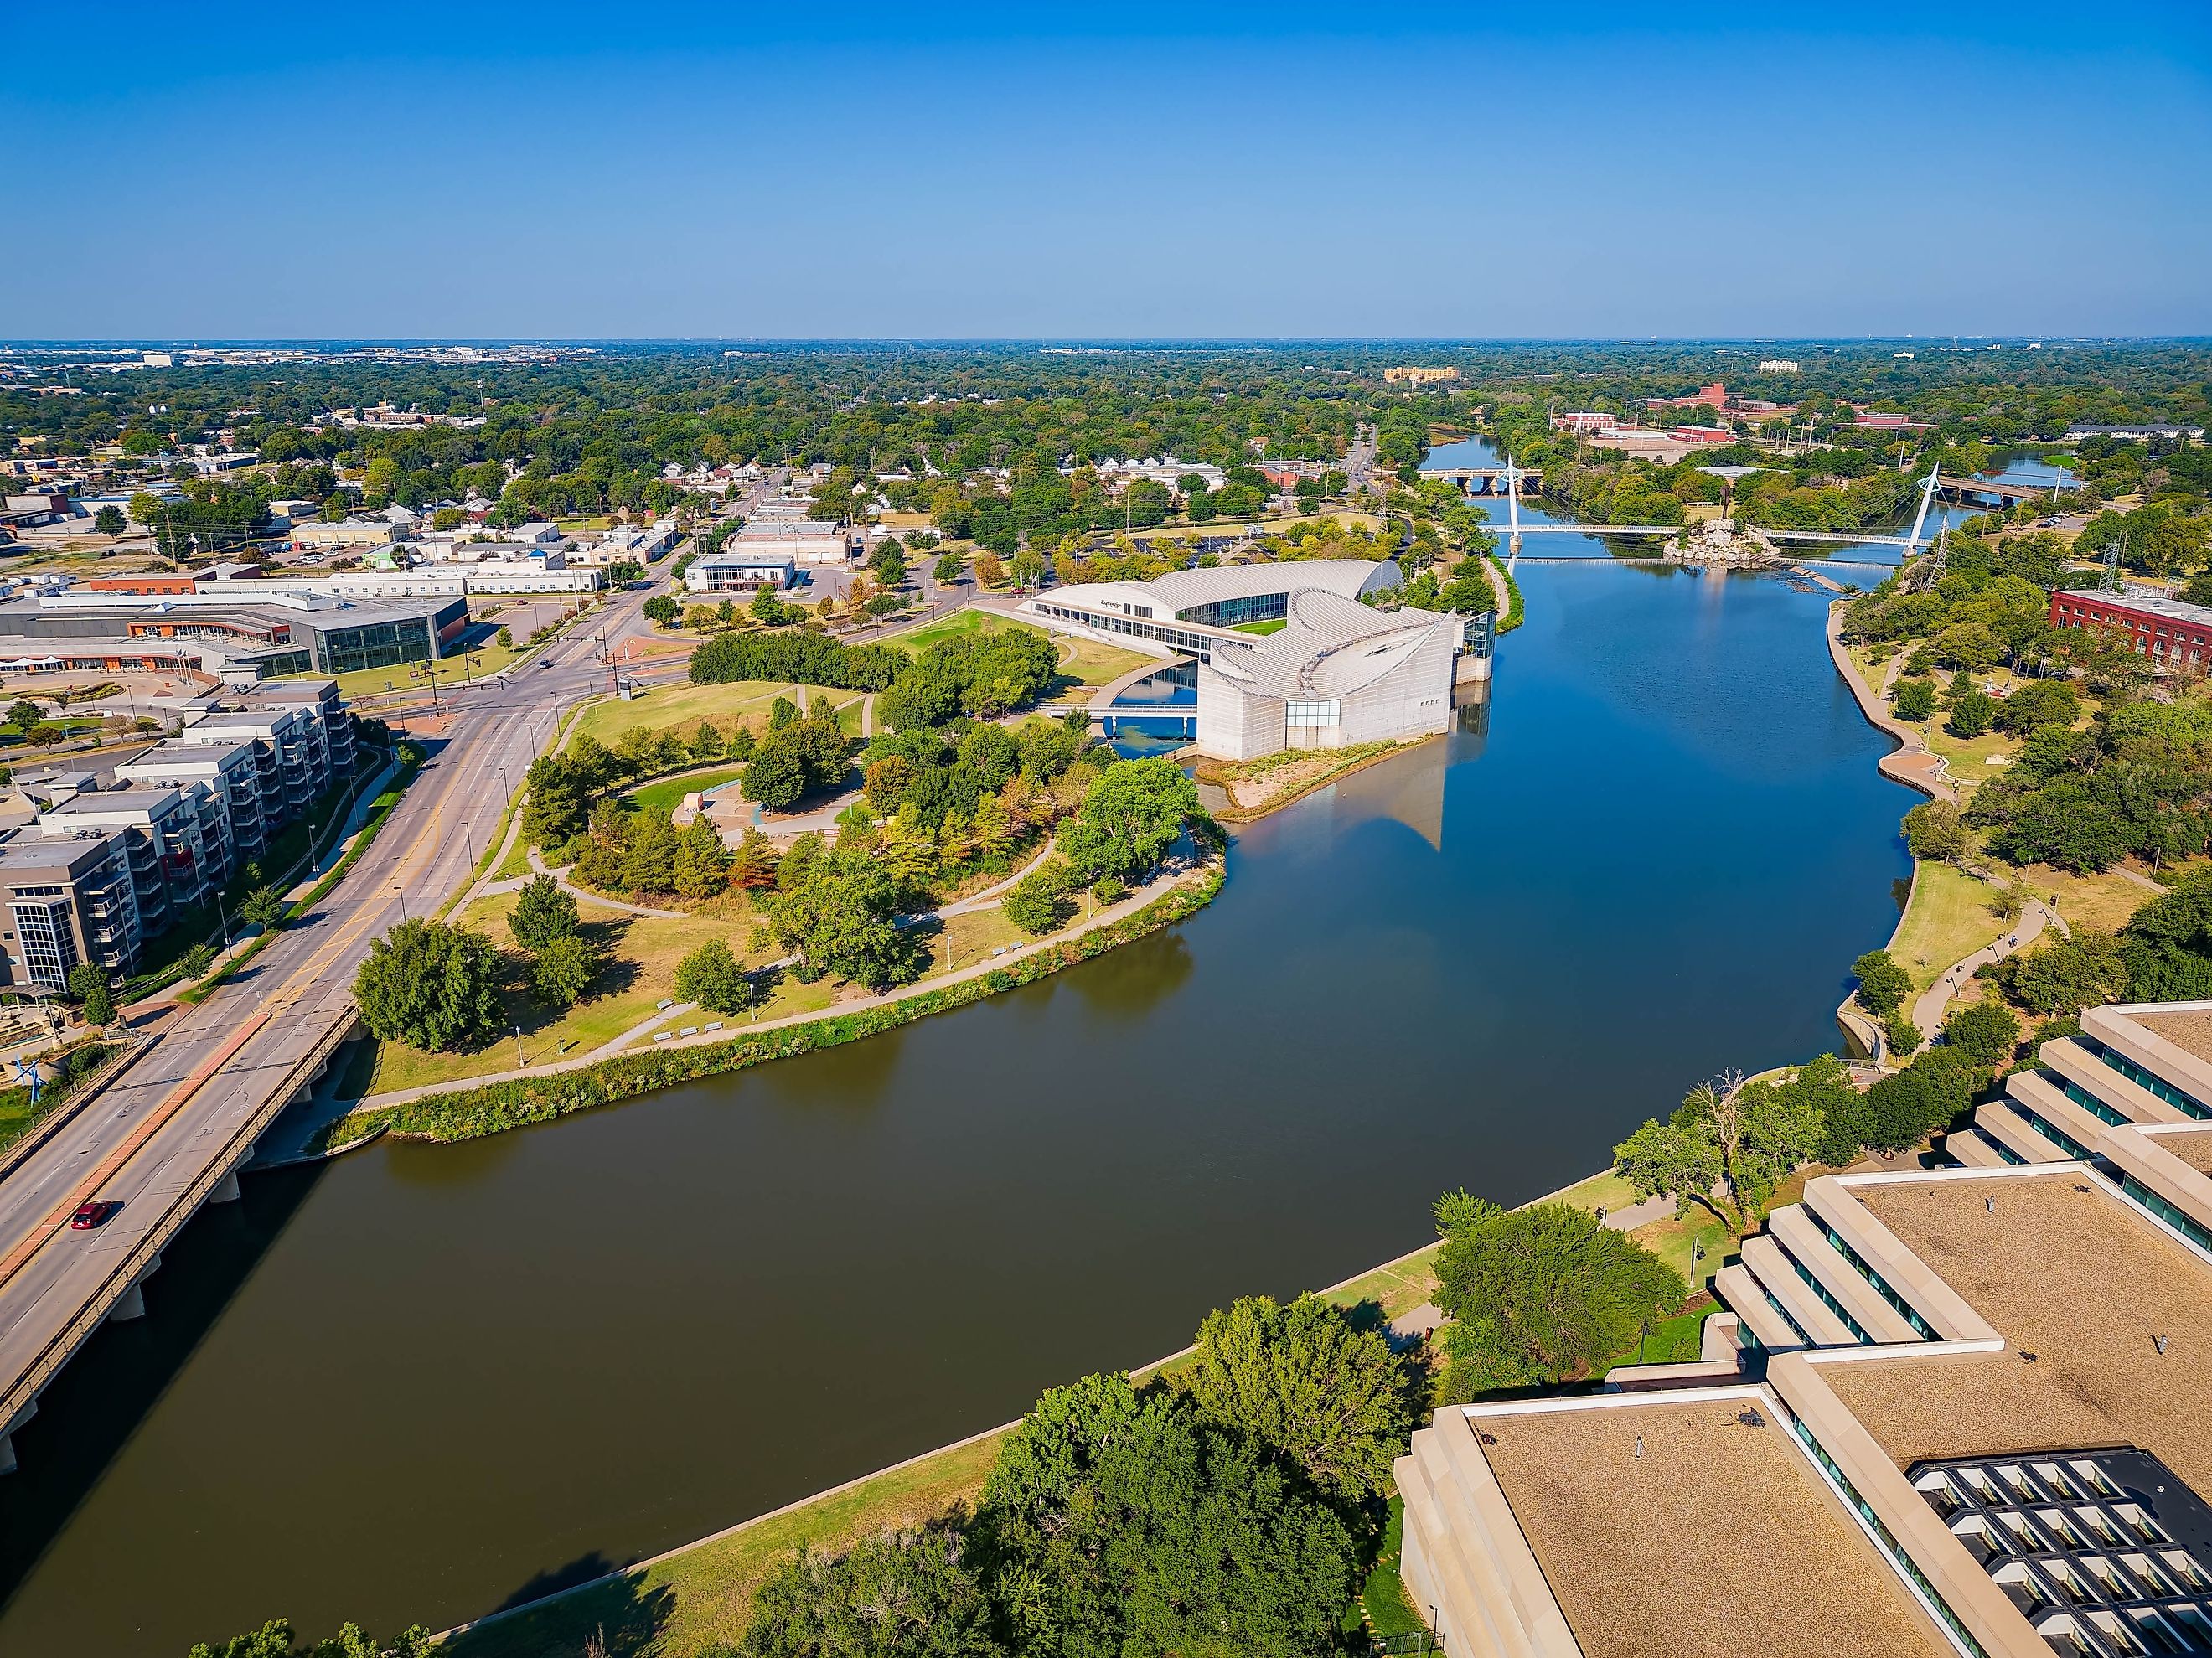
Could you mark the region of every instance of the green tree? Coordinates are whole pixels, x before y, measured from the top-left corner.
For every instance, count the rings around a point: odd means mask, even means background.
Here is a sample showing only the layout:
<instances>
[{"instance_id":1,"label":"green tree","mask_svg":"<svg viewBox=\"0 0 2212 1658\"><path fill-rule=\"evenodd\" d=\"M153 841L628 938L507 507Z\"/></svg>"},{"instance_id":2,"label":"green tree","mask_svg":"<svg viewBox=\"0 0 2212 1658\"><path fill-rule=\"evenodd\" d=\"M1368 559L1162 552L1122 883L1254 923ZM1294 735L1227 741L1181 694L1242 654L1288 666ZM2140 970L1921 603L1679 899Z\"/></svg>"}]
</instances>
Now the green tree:
<instances>
[{"instance_id":1,"label":"green tree","mask_svg":"<svg viewBox=\"0 0 2212 1658\"><path fill-rule=\"evenodd\" d=\"M1285 1306L1268 1297L1248 1297L1209 1315L1198 1333L1196 1357L1183 1379L1203 1419L1254 1438L1299 1470L1312 1485L1335 1502L1354 1504L1388 1491L1393 1460L1403 1451L1420 1412L1424 1387L1413 1367L1395 1352L1381 1328L1356 1327L1344 1309L1308 1294Z\"/></svg>"},{"instance_id":2,"label":"green tree","mask_svg":"<svg viewBox=\"0 0 2212 1658\"><path fill-rule=\"evenodd\" d=\"M70 969L67 975L67 987L70 994L79 999L83 1019L89 1027L104 1027L114 1020L115 1008L106 970L96 963L82 963Z\"/></svg>"},{"instance_id":3,"label":"green tree","mask_svg":"<svg viewBox=\"0 0 2212 1658\"><path fill-rule=\"evenodd\" d=\"M864 1539L838 1557L805 1548L769 1576L753 1594L750 1620L736 1651L743 1658L994 1658L1003 1650L993 1635L990 1597L963 1560L963 1541L957 1531L945 1528Z\"/></svg>"},{"instance_id":4,"label":"green tree","mask_svg":"<svg viewBox=\"0 0 2212 1658\"><path fill-rule=\"evenodd\" d=\"M410 1628L387 1642L375 1639L354 1623L344 1624L336 1634L309 1644L296 1638L287 1619L268 1621L258 1630L235 1637L215 1646L196 1642L187 1658L427 1658L434 1645L431 1632L419 1626Z\"/></svg>"},{"instance_id":5,"label":"green tree","mask_svg":"<svg viewBox=\"0 0 2212 1658\"><path fill-rule=\"evenodd\" d=\"M2118 999L2129 991L2129 969L2120 940L2111 935L2082 931L2055 942L2013 955L1994 964L1989 971L2009 1001L2032 1012L2045 1016L2077 1014L2085 1008Z\"/></svg>"},{"instance_id":6,"label":"green tree","mask_svg":"<svg viewBox=\"0 0 2212 1658\"><path fill-rule=\"evenodd\" d=\"M1917 859L1954 862L1969 850L1972 841L1957 806L1950 802L1928 801L1910 809L1903 817L1902 827L1910 852Z\"/></svg>"},{"instance_id":7,"label":"green tree","mask_svg":"<svg viewBox=\"0 0 2212 1658\"><path fill-rule=\"evenodd\" d=\"M975 1529L1012 1650L1042 1658L1090 1658L1115 1654L1238 1654L1257 1658L1299 1658L1334 1646L1337 1620L1355 1585L1355 1551L1342 1521L1242 1436L1209 1428L1187 1396L1157 1384L1141 1393L1118 1374L1048 1391L1002 1447L982 1494Z\"/></svg>"},{"instance_id":8,"label":"green tree","mask_svg":"<svg viewBox=\"0 0 2212 1658\"><path fill-rule=\"evenodd\" d=\"M580 1000L603 965L599 952L580 931L550 938L532 957L531 981L532 996L547 1007L565 1011Z\"/></svg>"},{"instance_id":9,"label":"green tree","mask_svg":"<svg viewBox=\"0 0 2212 1658\"><path fill-rule=\"evenodd\" d=\"M904 582L907 574L904 553L894 537L887 537L872 553L868 561L869 568L885 588L894 587Z\"/></svg>"},{"instance_id":10,"label":"green tree","mask_svg":"<svg viewBox=\"0 0 2212 1658\"><path fill-rule=\"evenodd\" d=\"M2080 715L2079 698L2070 687L2059 680L2036 680L2019 687L2004 699L1995 716L1996 728L2013 735L2023 735L2038 726L2053 724L2071 726Z\"/></svg>"},{"instance_id":11,"label":"green tree","mask_svg":"<svg viewBox=\"0 0 2212 1658\"><path fill-rule=\"evenodd\" d=\"M265 884L256 887L240 905L240 915L246 923L265 932L274 930L282 920L284 909L283 901L272 887Z\"/></svg>"},{"instance_id":12,"label":"green tree","mask_svg":"<svg viewBox=\"0 0 2212 1658\"><path fill-rule=\"evenodd\" d=\"M841 849L821 854L809 872L774 902L774 920L780 942L799 957L801 974L811 978L830 973L878 991L915 976L920 966L918 949L896 926L896 887L892 875L875 858Z\"/></svg>"},{"instance_id":13,"label":"green tree","mask_svg":"<svg viewBox=\"0 0 2212 1658\"><path fill-rule=\"evenodd\" d=\"M663 593L648 598L641 607L643 614L649 619L665 627L675 627L682 617L682 604L673 595Z\"/></svg>"},{"instance_id":14,"label":"green tree","mask_svg":"<svg viewBox=\"0 0 2212 1658\"><path fill-rule=\"evenodd\" d=\"M1862 954L1852 964L1851 973L1857 981L1857 999L1876 1018L1884 1018L1896 1011L1913 989L1910 976L1884 949Z\"/></svg>"},{"instance_id":15,"label":"green tree","mask_svg":"<svg viewBox=\"0 0 2212 1658\"><path fill-rule=\"evenodd\" d=\"M939 556L933 566L933 578L939 586L952 585L962 579L965 562L960 553L949 551Z\"/></svg>"},{"instance_id":16,"label":"green tree","mask_svg":"<svg viewBox=\"0 0 2212 1658\"><path fill-rule=\"evenodd\" d=\"M204 941L191 946L185 953L181 963L185 977L196 981L205 977L213 967L216 952L210 945Z\"/></svg>"},{"instance_id":17,"label":"green tree","mask_svg":"<svg viewBox=\"0 0 2212 1658\"><path fill-rule=\"evenodd\" d=\"M27 698L19 698L9 705L6 717L8 724L21 730L27 730L43 722L45 719L45 712L40 704Z\"/></svg>"},{"instance_id":18,"label":"green tree","mask_svg":"<svg viewBox=\"0 0 2212 1658\"><path fill-rule=\"evenodd\" d=\"M1035 937L1054 932L1069 920L1073 908L1068 896L1073 876L1066 863L1056 857L1028 873L1008 891L1000 905L1006 918Z\"/></svg>"},{"instance_id":19,"label":"green tree","mask_svg":"<svg viewBox=\"0 0 2212 1658\"><path fill-rule=\"evenodd\" d=\"M1060 831L1060 847L1073 868L1086 880L1109 874L1134 884L1152 870L1188 823L1201 816L1194 783L1172 759L1163 757L1121 762L1109 767L1087 793L1075 818Z\"/></svg>"},{"instance_id":20,"label":"green tree","mask_svg":"<svg viewBox=\"0 0 2212 1658\"><path fill-rule=\"evenodd\" d=\"M1443 1336L1447 1366L1443 1397L1459 1401L1491 1389L1556 1382L1596 1370L1632 1347L1653 1325L1680 1309L1688 1291L1681 1277L1626 1235L1607 1227L1589 1212L1553 1202L1511 1211L1460 1192L1438 1200L1437 1217L1444 1243L1437 1265L1437 1304L1452 1320Z\"/></svg>"},{"instance_id":21,"label":"green tree","mask_svg":"<svg viewBox=\"0 0 2212 1658\"><path fill-rule=\"evenodd\" d=\"M1881 1023L1887 1045L1893 1054L1908 1057L1917 1052L1924 1043L1925 1035L1904 1009L1900 1008L1882 1017Z\"/></svg>"},{"instance_id":22,"label":"green tree","mask_svg":"<svg viewBox=\"0 0 2212 1658\"><path fill-rule=\"evenodd\" d=\"M1933 716L1936 705L1936 695L1933 683L1925 677L1900 678L1895 684L1893 695L1893 709L1899 719L1911 720L1925 720Z\"/></svg>"},{"instance_id":23,"label":"green tree","mask_svg":"<svg viewBox=\"0 0 2212 1658\"><path fill-rule=\"evenodd\" d=\"M101 506L94 517L94 527L100 535L116 537L123 534L126 527L125 513L112 504Z\"/></svg>"},{"instance_id":24,"label":"green tree","mask_svg":"<svg viewBox=\"0 0 2212 1658\"><path fill-rule=\"evenodd\" d=\"M674 986L678 997L713 1011L727 1014L742 1011L748 1005L748 975L725 941L712 938L684 957L678 966Z\"/></svg>"},{"instance_id":25,"label":"green tree","mask_svg":"<svg viewBox=\"0 0 2212 1658\"><path fill-rule=\"evenodd\" d=\"M1616 1167L1642 1198L1672 1195L1678 1218L1693 1203L1705 1206L1741 1236L1755 1226L1776 1188L1796 1168L1815 1157L1824 1138L1821 1109L1810 1090L1784 1086L1765 1079L1747 1083L1725 1077L1694 1087L1667 1124L1648 1121L1614 1151Z\"/></svg>"},{"instance_id":26,"label":"green tree","mask_svg":"<svg viewBox=\"0 0 2212 1658\"><path fill-rule=\"evenodd\" d=\"M1943 1034L1946 1044L1966 1054L1980 1068L1995 1072L2010 1061L2020 1042L2021 1029L2019 1019L1999 1001L1987 1000L1955 1009L1944 1021Z\"/></svg>"},{"instance_id":27,"label":"green tree","mask_svg":"<svg viewBox=\"0 0 2212 1658\"><path fill-rule=\"evenodd\" d=\"M1998 706L1995 698L1976 689L1969 691L1954 701L1946 727L1952 735L1965 738L1979 737L1990 730L1996 718Z\"/></svg>"},{"instance_id":28,"label":"green tree","mask_svg":"<svg viewBox=\"0 0 2212 1658\"><path fill-rule=\"evenodd\" d=\"M496 953L487 939L465 928L422 919L410 919L371 943L369 954L357 972L353 995L365 1023L380 1040L403 1042L422 1051L447 1051L477 1045L498 1032L503 1017L497 993L501 973Z\"/></svg>"},{"instance_id":29,"label":"green tree","mask_svg":"<svg viewBox=\"0 0 2212 1658\"><path fill-rule=\"evenodd\" d=\"M524 950L536 955L556 939L576 935L581 924L575 899L550 875L539 874L520 889L507 923L510 934Z\"/></svg>"}]
</instances>

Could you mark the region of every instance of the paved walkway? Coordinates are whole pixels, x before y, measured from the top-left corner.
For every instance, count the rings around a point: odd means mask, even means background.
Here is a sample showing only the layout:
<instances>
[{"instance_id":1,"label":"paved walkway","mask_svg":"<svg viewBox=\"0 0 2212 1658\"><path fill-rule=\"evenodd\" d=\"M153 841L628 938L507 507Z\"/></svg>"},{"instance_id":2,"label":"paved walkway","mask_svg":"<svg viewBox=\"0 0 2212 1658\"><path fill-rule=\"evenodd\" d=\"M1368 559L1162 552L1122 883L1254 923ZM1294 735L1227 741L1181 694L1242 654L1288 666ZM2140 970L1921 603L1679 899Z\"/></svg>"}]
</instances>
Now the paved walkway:
<instances>
[{"instance_id":1,"label":"paved walkway","mask_svg":"<svg viewBox=\"0 0 2212 1658\"><path fill-rule=\"evenodd\" d=\"M884 993L859 998L818 1009L744 1023L743 1032L765 1031L884 1006L976 979L1026 957L1118 921L1161 896L1201 866L1181 863L1171 865L1122 901L1098 910L1091 918L1068 931L1009 949L1004 956L990 957L951 974L925 979ZM633 1029L601 1049L537 1066L520 1067L369 1096L349 1109L400 1103L420 1097L509 1080L527 1079L580 1069L596 1062L637 1033ZM653 1044L653 1051L730 1040L739 1029L727 1029ZM638 1029L648 1030L676 1013L667 1009Z\"/></svg>"},{"instance_id":2,"label":"paved walkway","mask_svg":"<svg viewBox=\"0 0 2212 1658\"><path fill-rule=\"evenodd\" d=\"M1951 1000L1982 966L2004 958L2032 944L2048 927L2063 938L2069 932L2066 923L2040 899L2027 899L2019 923L2008 933L1947 969L1930 988L1921 994L1912 1005L1911 1021L1930 1040L1940 1029Z\"/></svg>"},{"instance_id":3,"label":"paved walkway","mask_svg":"<svg viewBox=\"0 0 2212 1658\"><path fill-rule=\"evenodd\" d=\"M666 919L690 919L686 914L644 906L603 896L573 885L566 878L567 868L555 869L546 865L538 848L532 847L527 854L533 870L538 873L550 876L562 890L579 901L643 916Z\"/></svg>"},{"instance_id":4,"label":"paved walkway","mask_svg":"<svg viewBox=\"0 0 2212 1658\"><path fill-rule=\"evenodd\" d=\"M1826 635L1832 662L1850 689L1863 716L1869 723L1898 740L1902 747L1881 759L1877 767L1883 774L1932 798L1957 805L1959 798L1948 776L1948 762L1929 751L1922 732L1893 716L1880 693L1869 686L1840 639L1843 601L1830 605Z\"/></svg>"}]
</instances>

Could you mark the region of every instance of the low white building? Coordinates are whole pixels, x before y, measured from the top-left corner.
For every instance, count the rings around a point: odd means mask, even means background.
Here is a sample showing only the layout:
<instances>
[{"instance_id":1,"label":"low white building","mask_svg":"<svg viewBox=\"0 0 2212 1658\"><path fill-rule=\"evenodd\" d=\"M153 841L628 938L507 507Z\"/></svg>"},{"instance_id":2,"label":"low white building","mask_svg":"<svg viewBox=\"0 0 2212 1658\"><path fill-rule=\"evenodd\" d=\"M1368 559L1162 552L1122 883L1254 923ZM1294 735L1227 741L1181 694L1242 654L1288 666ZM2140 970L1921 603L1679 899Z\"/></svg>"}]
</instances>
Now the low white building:
<instances>
[{"instance_id":1,"label":"low white building","mask_svg":"<svg viewBox=\"0 0 2212 1658\"><path fill-rule=\"evenodd\" d=\"M700 593L737 592L764 586L786 589L796 580L795 563L791 552L760 546L747 547L734 544L727 550L695 560L685 570L684 581L687 590Z\"/></svg>"},{"instance_id":2,"label":"low white building","mask_svg":"<svg viewBox=\"0 0 2212 1658\"><path fill-rule=\"evenodd\" d=\"M1470 618L1418 610L1385 610L1363 602L1401 585L1395 563L1338 559L1240 565L1172 573L1152 581L1084 584L1050 589L1024 602L1020 609L1048 627L1161 658L1162 669L1121 683L1091 708L1111 732L1121 721L1150 730L1169 724L1208 754L1238 760L1297 747L1334 747L1443 732L1450 728L1457 659L1470 639Z\"/></svg>"}]
</instances>

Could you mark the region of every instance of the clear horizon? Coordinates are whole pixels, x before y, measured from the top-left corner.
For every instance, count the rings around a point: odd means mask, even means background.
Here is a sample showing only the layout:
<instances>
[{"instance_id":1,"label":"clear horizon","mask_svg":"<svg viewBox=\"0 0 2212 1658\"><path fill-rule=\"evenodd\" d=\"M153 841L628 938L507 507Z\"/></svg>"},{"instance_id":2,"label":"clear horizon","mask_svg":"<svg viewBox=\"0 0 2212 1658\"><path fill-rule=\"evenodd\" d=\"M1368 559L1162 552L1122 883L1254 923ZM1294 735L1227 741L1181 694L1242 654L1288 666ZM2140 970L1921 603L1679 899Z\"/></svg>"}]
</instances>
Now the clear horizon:
<instances>
[{"instance_id":1,"label":"clear horizon","mask_svg":"<svg viewBox=\"0 0 2212 1658\"><path fill-rule=\"evenodd\" d=\"M130 0L102 15L118 39L158 39L160 49L9 84L0 106L32 203L53 203L0 276L0 333L35 341L1204 342L2191 338L2212 333L2212 226L2202 185L2212 160L2212 14L2202 6L2123 3L2084 29L2078 10L2038 3L1919 8L1882 3L1790 13L1735 4L1675 21L1604 3L1535 18L1360 20L1319 9L1133 8L1073 22L971 4L915 16L865 4L807 19L647 0L611 35L603 13L567 1L454 9L397 0L370 20L217 3L191 31Z\"/></svg>"}]
</instances>

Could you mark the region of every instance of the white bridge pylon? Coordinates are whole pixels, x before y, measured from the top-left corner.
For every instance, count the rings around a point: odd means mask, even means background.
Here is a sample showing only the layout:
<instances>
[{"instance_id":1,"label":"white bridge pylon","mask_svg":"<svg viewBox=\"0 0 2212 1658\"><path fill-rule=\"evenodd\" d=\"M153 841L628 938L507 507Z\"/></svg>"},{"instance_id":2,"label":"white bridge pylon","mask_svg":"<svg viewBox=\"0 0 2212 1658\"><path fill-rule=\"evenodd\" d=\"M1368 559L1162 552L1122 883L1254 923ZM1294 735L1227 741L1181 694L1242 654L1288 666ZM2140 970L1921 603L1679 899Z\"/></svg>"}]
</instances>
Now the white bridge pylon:
<instances>
[{"instance_id":1,"label":"white bridge pylon","mask_svg":"<svg viewBox=\"0 0 2212 1658\"><path fill-rule=\"evenodd\" d=\"M1923 531L1925 519L1938 483L1940 470L1934 467L1924 481L1922 496L1905 549L1904 558L1909 559L1923 546Z\"/></svg>"},{"instance_id":2,"label":"white bridge pylon","mask_svg":"<svg viewBox=\"0 0 2212 1658\"><path fill-rule=\"evenodd\" d=\"M1509 455L1505 470L1505 477L1508 488L1510 528L1508 570L1510 574L1516 568L1522 544L1519 516L1518 482L1520 475L1517 467Z\"/></svg>"}]
</instances>

